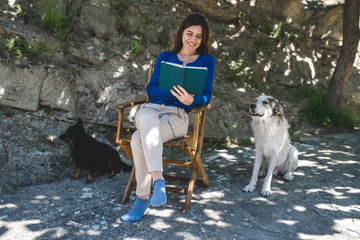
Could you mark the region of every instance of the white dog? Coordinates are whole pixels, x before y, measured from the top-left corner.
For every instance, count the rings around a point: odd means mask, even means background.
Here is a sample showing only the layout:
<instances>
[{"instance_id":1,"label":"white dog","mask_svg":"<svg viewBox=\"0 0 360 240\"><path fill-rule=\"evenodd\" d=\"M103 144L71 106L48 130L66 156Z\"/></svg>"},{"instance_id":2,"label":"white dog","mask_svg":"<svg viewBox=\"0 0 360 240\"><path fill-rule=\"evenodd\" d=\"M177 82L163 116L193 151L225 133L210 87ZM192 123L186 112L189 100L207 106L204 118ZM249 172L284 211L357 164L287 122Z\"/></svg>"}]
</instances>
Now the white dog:
<instances>
[{"instance_id":1,"label":"white dog","mask_svg":"<svg viewBox=\"0 0 360 240\"><path fill-rule=\"evenodd\" d=\"M261 194L264 196L271 196L271 184L273 173L275 176L279 173L284 174L284 178L289 181L293 178L292 174L297 167L298 161L298 150L290 144L290 140L288 130L289 125L283 114L283 109L273 97L269 96L259 96L255 102L250 105L249 109L252 115L252 129L254 134L256 151L254 165L252 175L250 182L243 190L245 192L253 192L257 184L258 176L263 176L266 174Z\"/></svg>"}]
</instances>

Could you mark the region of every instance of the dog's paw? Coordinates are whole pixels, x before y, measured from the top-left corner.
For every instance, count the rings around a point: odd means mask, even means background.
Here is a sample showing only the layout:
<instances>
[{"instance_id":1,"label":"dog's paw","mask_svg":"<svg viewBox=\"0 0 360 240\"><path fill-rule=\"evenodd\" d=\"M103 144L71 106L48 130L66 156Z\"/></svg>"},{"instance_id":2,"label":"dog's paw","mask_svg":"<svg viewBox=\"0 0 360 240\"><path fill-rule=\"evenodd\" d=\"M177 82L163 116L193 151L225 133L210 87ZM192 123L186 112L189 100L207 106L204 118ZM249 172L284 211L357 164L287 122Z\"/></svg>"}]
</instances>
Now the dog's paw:
<instances>
[{"instance_id":1,"label":"dog's paw","mask_svg":"<svg viewBox=\"0 0 360 240\"><path fill-rule=\"evenodd\" d=\"M116 173L114 170L110 172L108 176L109 179L111 179L115 177Z\"/></svg>"},{"instance_id":2,"label":"dog's paw","mask_svg":"<svg viewBox=\"0 0 360 240\"><path fill-rule=\"evenodd\" d=\"M87 184L89 184L93 182L95 181L92 179L88 179L84 182Z\"/></svg>"},{"instance_id":3,"label":"dog's paw","mask_svg":"<svg viewBox=\"0 0 360 240\"><path fill-rule=\"evenodd\" d=\"M251 184L247 185L246 187L244 187L243 191L246 192L253 192L254 191L256 186Z\"/></svg>"},{"instance_id":4,"label":"dog's paw","mask_svg":"<svg viewBox=\"0 0 360 240\"><path fill-rule=\"evenodd\" d=\"M292 173L293 172L289 171L284 175L284 179L290 181L293 179Z\"/></svg>"},{"instance_id":5,"label":"dog's paw","mask_svg":"<svg viewBox=\"0 0 360 240\"><path fill-rule=\"evenodd\" d=\"M261 192L261 194L265 197L267 197L271 195L271 189L269 189L263 188Z\"/></svg>"}]
</instances>

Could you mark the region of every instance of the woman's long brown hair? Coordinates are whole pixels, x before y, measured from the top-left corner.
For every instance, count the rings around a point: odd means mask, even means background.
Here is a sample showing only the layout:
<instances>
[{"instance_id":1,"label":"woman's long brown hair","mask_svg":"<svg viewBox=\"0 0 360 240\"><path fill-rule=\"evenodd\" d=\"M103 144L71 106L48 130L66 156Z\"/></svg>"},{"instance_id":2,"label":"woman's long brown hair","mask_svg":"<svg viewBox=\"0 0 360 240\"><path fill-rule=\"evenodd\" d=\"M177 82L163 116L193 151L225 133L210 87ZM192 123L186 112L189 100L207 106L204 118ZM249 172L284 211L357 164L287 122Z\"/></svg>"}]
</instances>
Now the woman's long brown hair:
<instances>
[{"instance_id":1,"label":"woman's long brown hair","mask_svg":"<svg viewBox=\"0 0 360 240\"><path fill-rule=\"evenodd\" d=\"M192 26L201 26L203 31L201 44L196 50L198 54L209 54L210 42L210 36L208 24L206 18L199 14L191 14L182 22L177 32L174 43L172 51L174 53L179 53L181 50L183 46L182 40L182 36L185 29Z\"/></svg>"}]
</instances>

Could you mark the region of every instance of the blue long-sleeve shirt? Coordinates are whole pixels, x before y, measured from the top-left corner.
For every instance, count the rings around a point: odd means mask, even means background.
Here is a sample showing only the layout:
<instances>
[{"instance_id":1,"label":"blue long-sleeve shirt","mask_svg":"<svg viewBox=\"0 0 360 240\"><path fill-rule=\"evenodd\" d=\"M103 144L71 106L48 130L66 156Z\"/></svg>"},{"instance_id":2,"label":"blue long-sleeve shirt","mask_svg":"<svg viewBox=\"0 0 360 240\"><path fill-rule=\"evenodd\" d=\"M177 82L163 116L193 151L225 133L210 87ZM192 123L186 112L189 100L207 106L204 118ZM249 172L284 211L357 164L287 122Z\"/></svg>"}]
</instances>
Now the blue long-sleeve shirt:
<instances>
[{"instance_id":1,"label":"blue long-sleeve shirt","mask_svg":"<svg viewBox=\"0 0 360 240\"><path fill-rule=\"evenodd\" d=\"M170 51L165 51L159 55L155 65L153 74L147 87L147 93L151 103L159 104L163 104L169 106L177 106L183 108L187 113L194 107L199 105L206 104L210 103L214 78L215 68L215 60L212 55L204 54L200 54L197 60L191 63L188 63L187 66L203 67L207 67L208 71L203 93L202 95L195 95L194 100L192 104L188 106L180 102L170 91L159 88L159 84L160 66L162 61L170 62L179 64L183 64L183 62L179 60L176 53L175 54Z\"/></svg>"}]
</instances>

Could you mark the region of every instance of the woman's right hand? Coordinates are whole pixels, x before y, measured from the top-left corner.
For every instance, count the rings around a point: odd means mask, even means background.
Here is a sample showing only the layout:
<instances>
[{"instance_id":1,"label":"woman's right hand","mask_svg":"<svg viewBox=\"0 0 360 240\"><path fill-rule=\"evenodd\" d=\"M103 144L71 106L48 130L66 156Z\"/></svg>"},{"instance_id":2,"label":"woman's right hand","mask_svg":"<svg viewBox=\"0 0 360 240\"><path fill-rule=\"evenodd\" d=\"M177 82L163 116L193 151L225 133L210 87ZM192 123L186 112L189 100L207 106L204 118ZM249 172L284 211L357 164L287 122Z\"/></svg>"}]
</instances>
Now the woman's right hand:
<instances>
[{"instance_id":1,"label":"woman's right hand","mask_svg":"<svg viewBox=\"0 0 360 240\"><path fill-rule=\"evenodd\" d=\"M185 105L189 105L188 106L192 104L194 100L194 95L190 94L182 87L178 85L179 86L173 86L173 88L174 90L171 89L170 91L179 101Z\"/></svg>"}]
</instances>

